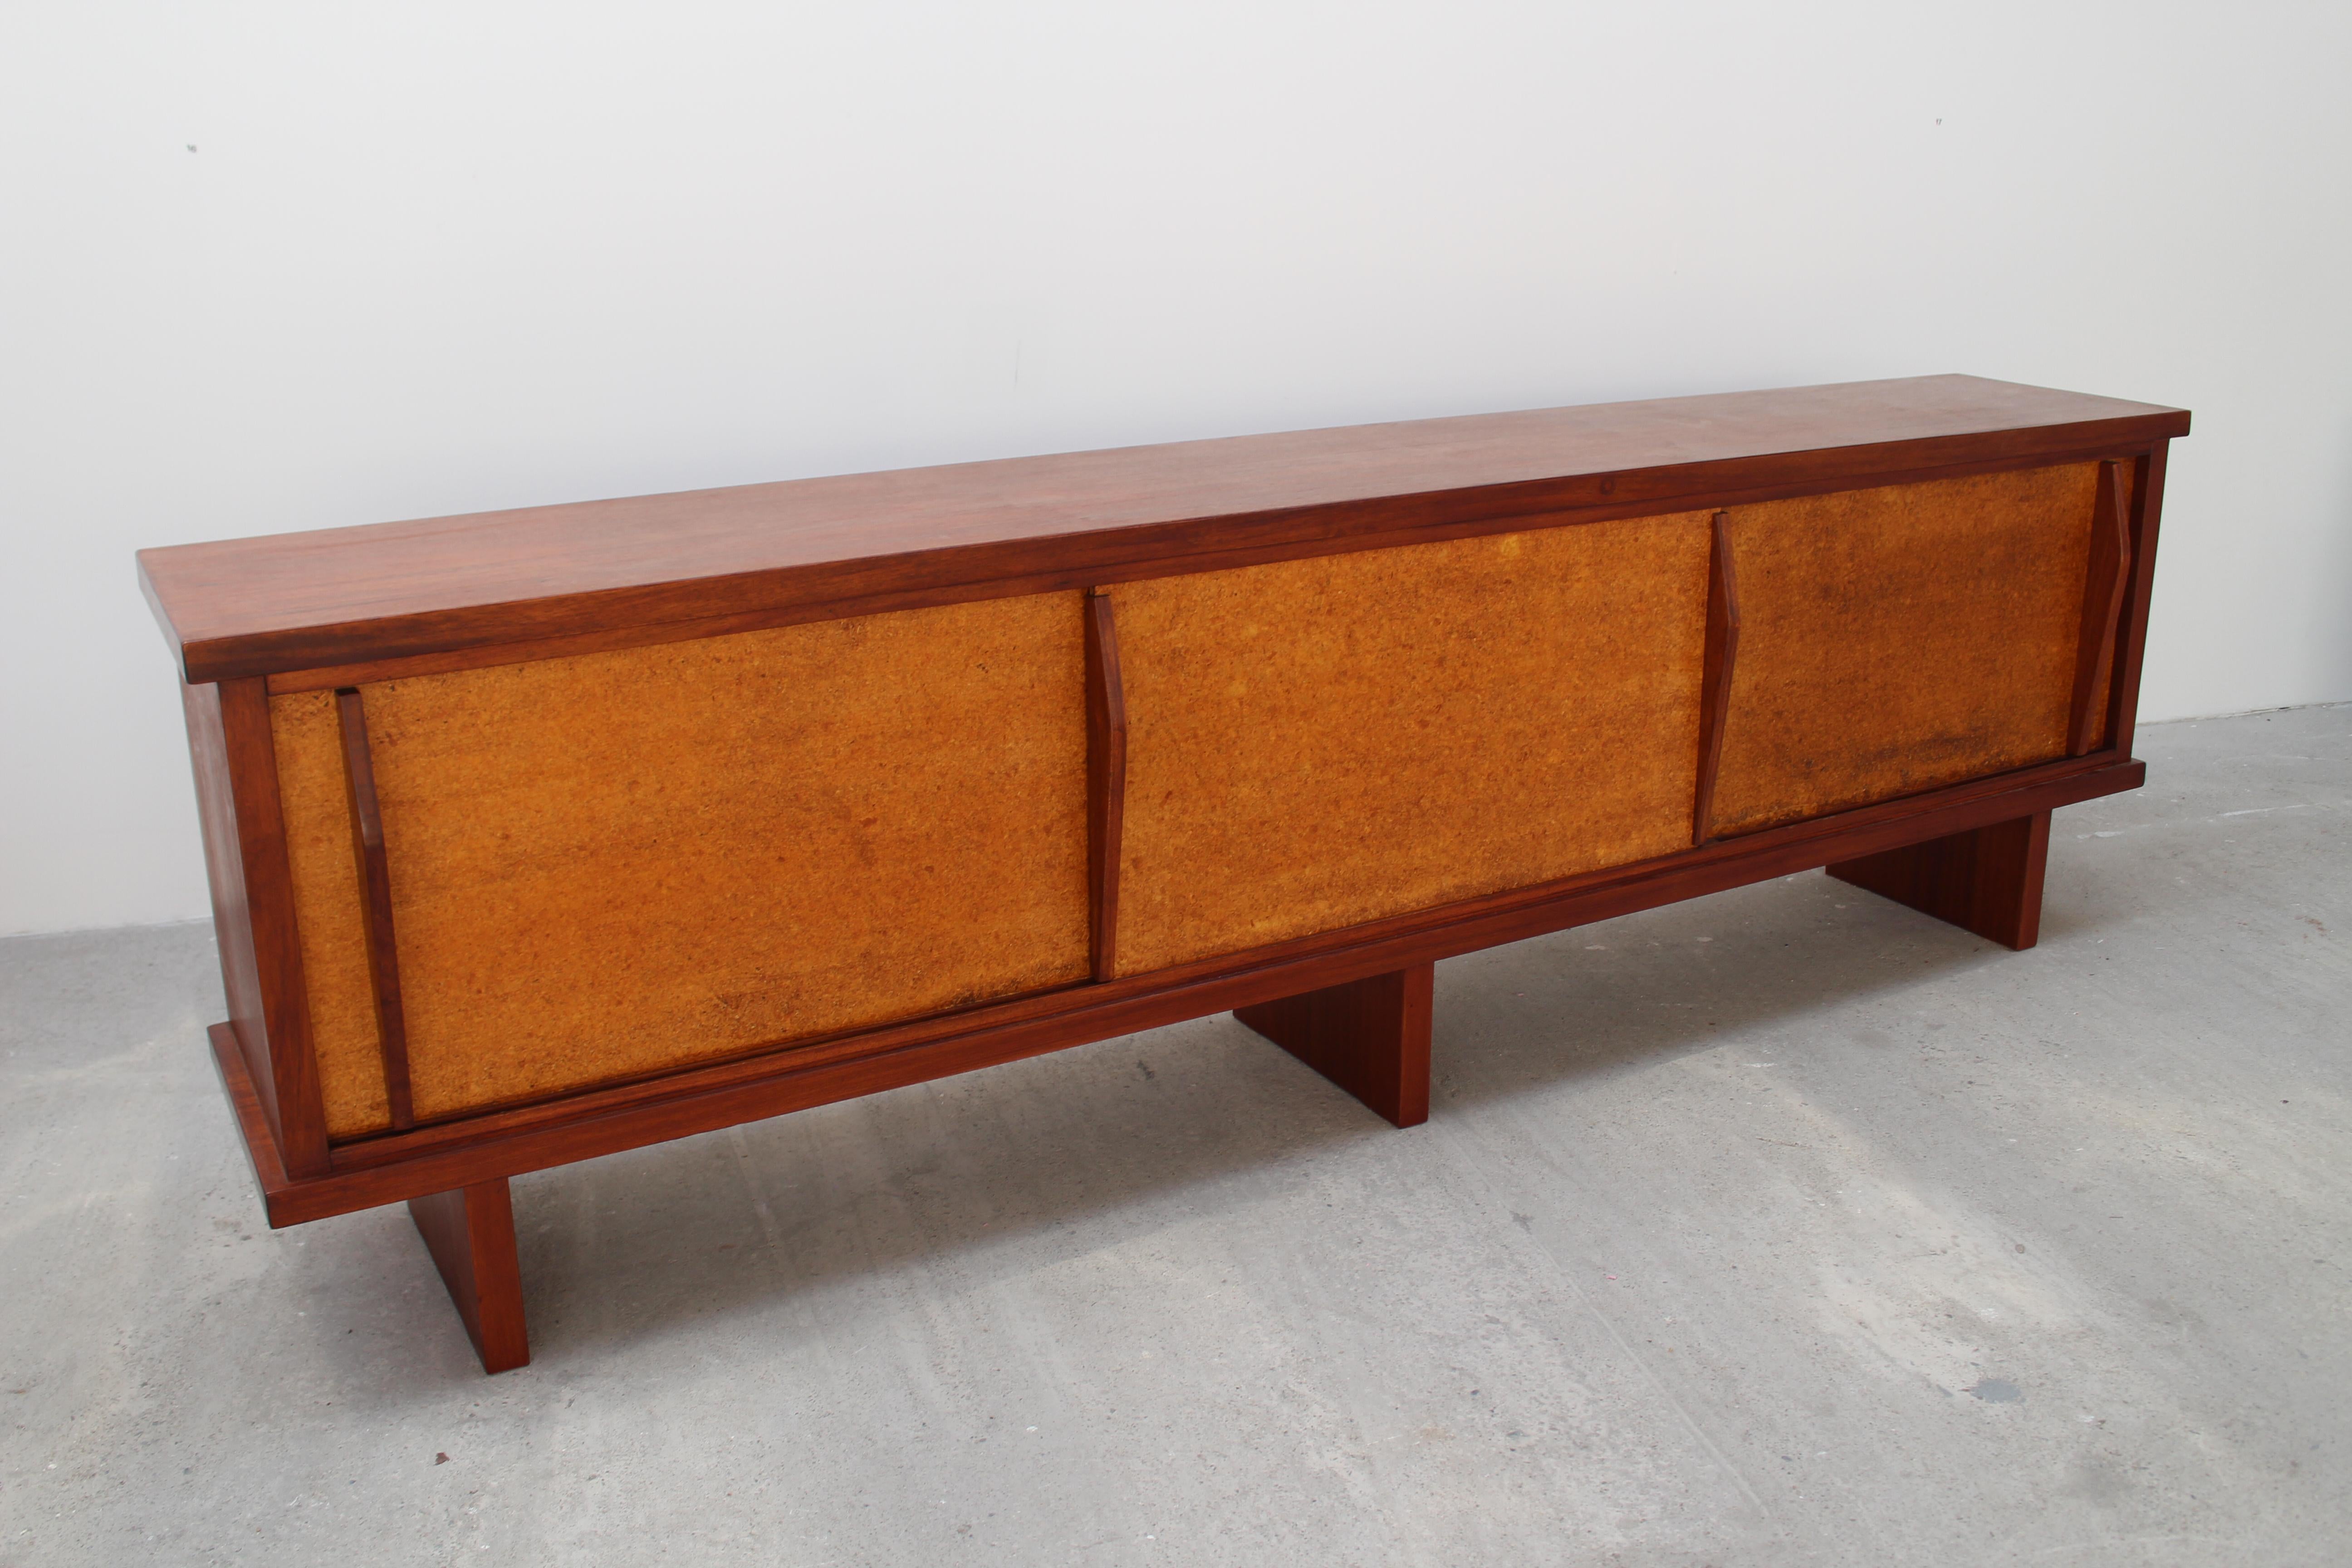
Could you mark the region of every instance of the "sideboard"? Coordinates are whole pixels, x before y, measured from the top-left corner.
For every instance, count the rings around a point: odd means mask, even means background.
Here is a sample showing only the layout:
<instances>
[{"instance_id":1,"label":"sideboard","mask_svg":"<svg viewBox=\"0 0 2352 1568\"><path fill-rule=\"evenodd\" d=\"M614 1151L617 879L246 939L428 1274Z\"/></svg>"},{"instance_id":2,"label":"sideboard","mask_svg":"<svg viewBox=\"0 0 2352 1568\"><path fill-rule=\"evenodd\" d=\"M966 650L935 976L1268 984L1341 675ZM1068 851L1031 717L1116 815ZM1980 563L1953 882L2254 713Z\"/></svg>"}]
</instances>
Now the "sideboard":
<instances>
[{"instance_id":1,"label":"sideboard","mask_svg":"<svg viewBox=\"0 0 2352 1568\"><path fill-rule=\"evenodd\" d=\"M229 1015L210 1043L273 1226L407 1201L488 1371L529 1360L509 1178L525 1173L1227 1010L1402 1127L1426 1118L1434 960L1815 867L2016 949L2034 943L2052 809L2140 784L2130 749L2168 440L2189 431L2185 411L1957 375L1325 429L849 476L158 548L140 553L141 581L178 660Z\"/></svg>"}]
</instances>

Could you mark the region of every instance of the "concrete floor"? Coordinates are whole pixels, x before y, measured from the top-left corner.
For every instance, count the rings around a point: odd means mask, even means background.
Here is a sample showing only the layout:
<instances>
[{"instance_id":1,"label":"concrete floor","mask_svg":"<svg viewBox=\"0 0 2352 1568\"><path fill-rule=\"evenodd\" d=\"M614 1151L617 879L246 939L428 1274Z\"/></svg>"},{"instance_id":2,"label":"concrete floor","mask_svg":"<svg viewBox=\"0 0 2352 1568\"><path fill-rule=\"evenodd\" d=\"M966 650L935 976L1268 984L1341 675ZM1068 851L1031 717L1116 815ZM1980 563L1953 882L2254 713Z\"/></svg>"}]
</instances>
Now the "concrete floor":
<instances>
[{"instance_id":1,"label":"concrete floor","mask_svg":"<svg viewBox=\"0 0 2352 1568\"><path fill-rule=\"evenodd\" d=\"M404 1210L268 1233L204 1051L203 1026L221 1014L208 927L144 929L1 942L0 1563L938 1563L2315 1564L2352 1561L2351 1029L2352 708L2148 728L2151 788L2058 815L2041 948L2019 956L1812 873L1441 965L1433 1121L1399 1133L1228 1018L1215 1018L517 1181L535 1364L484 1379Z\"/></svg>"}]
</instances>

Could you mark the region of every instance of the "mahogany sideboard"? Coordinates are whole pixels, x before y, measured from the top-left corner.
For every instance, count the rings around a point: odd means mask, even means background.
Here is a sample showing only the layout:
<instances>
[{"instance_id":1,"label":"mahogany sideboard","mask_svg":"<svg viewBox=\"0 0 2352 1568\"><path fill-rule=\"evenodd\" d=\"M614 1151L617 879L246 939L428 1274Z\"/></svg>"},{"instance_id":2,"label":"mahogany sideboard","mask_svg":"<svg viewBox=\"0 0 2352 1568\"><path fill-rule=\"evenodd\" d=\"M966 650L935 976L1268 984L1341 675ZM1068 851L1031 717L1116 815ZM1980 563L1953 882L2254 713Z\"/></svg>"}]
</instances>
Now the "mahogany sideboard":
<instances>
[{"instance_id":1,"label":"mahogany sideboard","mask_svg":"<svg viewBox=\"0 0 2352 1568\"><path fill-rule=\"evenodd\" d=\"M2017 949L2034 942L2052 809L2141 784L2131 744L2168 444L2189 429L2185 411L1953 375L1319 430L869 474L161 548L140 553L142 585L178 658L229 1014L210 1042L274 1227L406 1200L488 1371L529 1360L508 1179L524 1173L1230 1009L1401 1127L1426 1118L1434 960L1815 867Z\"/></svg>"}]
</instances>

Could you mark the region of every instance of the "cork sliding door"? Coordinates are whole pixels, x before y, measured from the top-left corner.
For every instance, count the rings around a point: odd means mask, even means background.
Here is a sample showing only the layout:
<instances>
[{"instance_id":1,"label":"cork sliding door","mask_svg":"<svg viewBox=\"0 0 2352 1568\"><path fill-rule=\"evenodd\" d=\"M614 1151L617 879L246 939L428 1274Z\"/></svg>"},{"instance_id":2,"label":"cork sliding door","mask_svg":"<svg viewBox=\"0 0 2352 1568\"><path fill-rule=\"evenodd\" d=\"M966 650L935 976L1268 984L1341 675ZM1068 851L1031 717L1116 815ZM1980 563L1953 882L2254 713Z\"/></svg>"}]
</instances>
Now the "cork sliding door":
<instances>
[{"instance_id":1,"label":"cork sliding door","mask_svg":"<svg viewBox=\"0 0 2352 1568\"><path fill-rule=\"evenodd\" d=\"M2122 569L2130 465L2095 461L1797 499L1730 509L1724 521L1740 618L1707 831L1731 836L2063 757L2097 742L2112 673L2105 658Z\"/></svg>"},{"instance_id":2,"label":"cork sliding door","mask_svg":"<svg viewBox=\"0 0 2352 1568\"><path fill-rule=\"evenodd\" d=\"M1711 535L1709 513L1559 527L1119 584L1111 589L1125 703L1125 784L1115 969L1130 974L1671 852L1690 845Z\"/></svg>"},{"instance_id":3,"label":"cork sliding door","mask_svg":"<svg viewBox=\"0 0 2352 1568\"><path fill-rule=\"evenodd\" d=\"M343 1137L644 1075L731 1053L930 1014L1083 979L1088 963L1082 596L1071 594L995 600L380 683L272 699L301 942L330 1132ZM381 823L377 874L387 881L397 1016L386 1018L372 962L367 850L355 828L349 738L357 721ZM409 1105L387 1076L386 1031L400 1037Z\"/></svg>"}]
</instances>

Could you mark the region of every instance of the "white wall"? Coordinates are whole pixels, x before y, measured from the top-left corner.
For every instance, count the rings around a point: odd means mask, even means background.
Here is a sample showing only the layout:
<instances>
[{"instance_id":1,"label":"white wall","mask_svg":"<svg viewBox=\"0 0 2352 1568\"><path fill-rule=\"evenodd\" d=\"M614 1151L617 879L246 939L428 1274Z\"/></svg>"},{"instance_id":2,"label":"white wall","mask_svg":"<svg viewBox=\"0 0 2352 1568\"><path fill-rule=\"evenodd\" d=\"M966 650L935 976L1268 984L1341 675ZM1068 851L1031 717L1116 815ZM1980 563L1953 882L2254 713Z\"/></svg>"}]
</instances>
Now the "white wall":
<instances>
[{"instance_id":1,"label":"white wall","mask_svg":"<svg viewBox=\"0 0 2352 1568\"><path fill-rule=\"evenodd\" d=\"M2193 407L2197 433L2175 450L2143 712L2155 718L2352 697L2352 8L2337 5L1400 5L1277 0L971 5L130 5L62 1L0 12L0 932L164 920L206 908L172 668L133 584L131 552L146 544L883 467L1378 419L1956 370Z\"/></svg>"}]
</instances>

